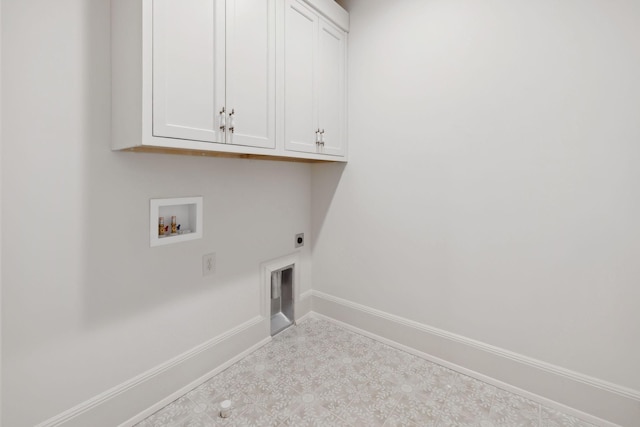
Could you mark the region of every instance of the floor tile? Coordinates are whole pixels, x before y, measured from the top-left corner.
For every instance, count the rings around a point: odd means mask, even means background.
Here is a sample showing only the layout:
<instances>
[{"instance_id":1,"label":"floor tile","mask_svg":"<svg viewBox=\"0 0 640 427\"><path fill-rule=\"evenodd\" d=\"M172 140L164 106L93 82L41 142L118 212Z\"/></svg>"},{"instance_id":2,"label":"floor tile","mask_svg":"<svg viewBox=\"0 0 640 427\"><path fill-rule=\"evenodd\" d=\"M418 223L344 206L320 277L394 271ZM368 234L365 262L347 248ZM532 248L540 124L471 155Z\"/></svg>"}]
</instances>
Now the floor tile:
<instances>
[{"instance_id":1,"label":"floor tile","mask_svg":"<svg viewBox=\"0 0 640 427\"><path fill-rule=\"evenodd\" d=\"M475 379L344 329L330 322L311 318L276 335L271 342L139 423L138 427L219 427L342 426L365 427L595 427L590 424ZM231 417L219 417L220 402L227 399L232 401Z\"/></svg>"},{"instance_id":2,"label":"floor tile","mask_svg":"<svg viewBox=\"0 0 640 427\"><path fill-rule=\"evenodd\" d=\"M152 415L136 426L143 427L176 426L183 425L196 415L197 409L195 403L185 396L183 396Z\"/></svg>"},{"instance_id":3,"label":"floor tile","mask_svg":"<svg viewBox=\"0 0 640 427\"><path fill-rule=\"evenodd\" d=\"M571 416L549 408L543 407L541 409L541 427L595 427L591 424Z\"/></svg>"},{"instance_id":4,"label":"floor tile","mask_svg":"<svg viewBox=\"0 0 640 427\"><path fill-rule=\"evenodd\" d=\"M491 407L489 419L495 427L538 427L540 424L540 405L534 402L517 395L502 390L498 390L495 396Z\"/></svg>"},{"instance_id":5,"label":"floor tile","mask_svg":"<svg viewBox=\"0 0 640 427\"><path fill-rule=\"evenodd\" d=\"M283 424L284 426L303 427L311 426L318 427L338 427L350 425L344 421L327 410L327 409L311 400L305 402L295 409L291 415L287 418ZM308 399L308 396L304 396L303 399Z\"/></svg>"}]
</instances>

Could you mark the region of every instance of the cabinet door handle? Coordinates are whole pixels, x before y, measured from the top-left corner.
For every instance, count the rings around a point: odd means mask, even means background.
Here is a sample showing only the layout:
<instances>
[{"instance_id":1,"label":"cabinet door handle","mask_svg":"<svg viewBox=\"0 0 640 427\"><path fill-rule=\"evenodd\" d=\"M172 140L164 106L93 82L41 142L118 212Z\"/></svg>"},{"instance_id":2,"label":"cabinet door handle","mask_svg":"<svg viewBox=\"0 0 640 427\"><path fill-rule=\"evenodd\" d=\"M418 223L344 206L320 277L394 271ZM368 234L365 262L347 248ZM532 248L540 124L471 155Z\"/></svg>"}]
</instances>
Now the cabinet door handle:
<instances>
[{"instance_id":1,"label":"cabinet door handle","mask_svg":"<svg viewBox=\"0 0 640 427\"><path fill-rule=\"evenodd\" d=\"M234 121L235 110L232 107L232 111L229 115L229 131L232 133L234 133L235 128Z\"/></svg>"},{"instance_id":2,"label":"cabinet door handle","mask_svg":"<svg viewBox=\"0 0 640 427\"><path fill-rule=\"evenodd\" d=\"M319 143L323 148L324 144L324 135L325 131L323 128L320 132L320 138Z\"/></svg>"},{"instance_id":3,"label":"cabinet door handle","mask_svg":"<svg viewBox=\"0 0 640 427\"><path fill-rule=\"evenodd\" d=\"M320 141L320 136L319 138L320 131L319 127L315 133L316 135L316 139L315 141L316 145L319 145Z\"/></svg>"},{"instance_id":4,"label":"cabinet door handle","mask_svg":"<svg viewBox=\"0 0 640 427\"><path fill-rule=\"evenodd\" d=\"M225 108L223 107L219 114L220 125L219 128L221 132L225 132L226 130L226 121Z\"/></svg>"}]
</instances>

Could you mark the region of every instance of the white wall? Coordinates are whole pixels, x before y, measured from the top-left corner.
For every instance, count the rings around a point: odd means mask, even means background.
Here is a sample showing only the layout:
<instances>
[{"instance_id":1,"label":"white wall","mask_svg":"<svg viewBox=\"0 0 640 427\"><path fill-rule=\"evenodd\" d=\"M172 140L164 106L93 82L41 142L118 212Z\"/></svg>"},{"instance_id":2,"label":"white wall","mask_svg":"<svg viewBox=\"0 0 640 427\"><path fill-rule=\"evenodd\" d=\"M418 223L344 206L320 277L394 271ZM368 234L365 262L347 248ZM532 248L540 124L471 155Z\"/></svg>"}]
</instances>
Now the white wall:
<instances>
[{"instance_id":1,"label":"white wall","mask_svg":"<svg viewBox=\"0 0 640 427\"><path fill-rule=\"evenodd\" d=\"M0 1L0 242L2 242L2 162L2 101L1 103L2 95L2 13L1 15L2 8L2 4ZM0 385L2 384L2 326L2 320L3 316L2 311L2 246L0 243ZM2 408L3 406L2 387L0 386L0 427L2 426Z\"/></svg>"},{"instance_id":2,"label":"white wall","mask_svg":"<svg viewBox=\"0 0 640 427\"><path fill-rule=\"evenodd\" d=\"M470 1L350 0L350 164L313 166L313 224L314 288L324 292L638 390L640 386L638 327L640 229L635 221L640 215L640 122L639 5L630 1ZM109 0L2 0L2 157L2 420L6 426L31 426L61 412L246 321L259 313L258 263L291 252L292 235L310 228L309 167L298 164L121 153L109 151ZM203 194L205 198L205 238L197 241L152 249L148 248L148 198ZM218 253L218 273L211 280L201 278L201 255L213 251Z\"/></svg>"},{"instance_id":3,"label":"white wall","mask_svg":"<svg viewBox=\"0 0 640 427\"><path fill-rule=\"evenodd\" d=\"M12 427L31 426L103 392L260 314L259 263L293 252L294 234L310 230L310 166L294 163L121 153L110 152L110 91L109 0L2 0L2 78L3 90L2 220L3 422ZM204 195L204 239L149 249L149 198ZM218 274L208 279L201 278L201 255L216 251ZM303 271L302 292L311 286ZM308 268L307 248L300 254Z\"/></svg>"},{"instance_id":4,"label":"white wall","mask_svg":"<svg viewBox=\"0 0 640 427\"><path fill-rule=\"evenodd\" d=\"M640 143L640 3L631 1L509 1L434 0L422 1L346 0L345 5L351 14L349 57L349 121L350 161L343 172L340 167L312 169L312 186L314 289L331 295L448 331L625 387L640 391L640 310L640 262Z\"/></svg>"}]
</instances>

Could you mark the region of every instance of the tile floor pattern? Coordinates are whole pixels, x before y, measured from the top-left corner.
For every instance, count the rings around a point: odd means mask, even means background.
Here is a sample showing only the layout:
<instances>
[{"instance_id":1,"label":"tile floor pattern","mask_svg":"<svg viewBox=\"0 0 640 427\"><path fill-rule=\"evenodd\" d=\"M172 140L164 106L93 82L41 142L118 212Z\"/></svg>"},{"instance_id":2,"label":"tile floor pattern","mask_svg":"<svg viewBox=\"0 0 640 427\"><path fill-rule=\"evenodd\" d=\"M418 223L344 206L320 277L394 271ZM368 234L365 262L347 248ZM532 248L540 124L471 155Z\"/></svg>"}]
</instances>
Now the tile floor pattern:
<instances>
[{"instance_id":1,"label":"tile floor pattern","mask_svg":"<svg viewBox=\"0 0 640 427\"><path fill-rule=\"evenodd\" d=\"M294 426L360 427L397 426L558 427L593 427L593 425L407 353L346 330L324 320L308 319L295 327L291 327L278 335L271 342L141 422L136 427L254 426L259 427ZM218 414L220 401L232 400L232 411L230 418L220 418Z\"/></svg>"}]
</instances>

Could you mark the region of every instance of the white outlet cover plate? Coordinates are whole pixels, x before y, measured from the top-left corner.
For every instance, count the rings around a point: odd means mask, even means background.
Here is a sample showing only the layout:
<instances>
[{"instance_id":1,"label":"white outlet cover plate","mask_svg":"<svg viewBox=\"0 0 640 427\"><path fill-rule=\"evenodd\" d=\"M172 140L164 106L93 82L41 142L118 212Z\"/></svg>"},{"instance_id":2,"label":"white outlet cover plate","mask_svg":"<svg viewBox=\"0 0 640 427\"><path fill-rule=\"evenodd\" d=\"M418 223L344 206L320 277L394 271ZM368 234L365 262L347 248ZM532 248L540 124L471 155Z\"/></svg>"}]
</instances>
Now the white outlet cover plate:
<instances>
[{"instance_id":1,"label":"white outlet cover plate","mask_svg":"<svg viewBox=\"0 0 640 427\"><path fill-rule=\"evenodd\" d=\"M202 266L202 272L203 276L206 276L215 274L216 270L216 255L215 253L211 253L209 254L203 255Z\"/></svg>"}]
</instances>

